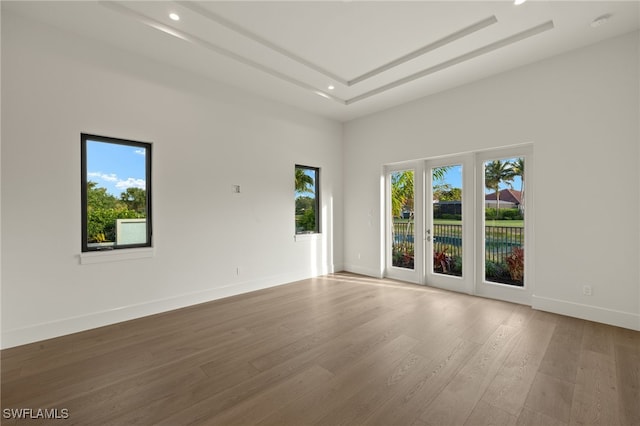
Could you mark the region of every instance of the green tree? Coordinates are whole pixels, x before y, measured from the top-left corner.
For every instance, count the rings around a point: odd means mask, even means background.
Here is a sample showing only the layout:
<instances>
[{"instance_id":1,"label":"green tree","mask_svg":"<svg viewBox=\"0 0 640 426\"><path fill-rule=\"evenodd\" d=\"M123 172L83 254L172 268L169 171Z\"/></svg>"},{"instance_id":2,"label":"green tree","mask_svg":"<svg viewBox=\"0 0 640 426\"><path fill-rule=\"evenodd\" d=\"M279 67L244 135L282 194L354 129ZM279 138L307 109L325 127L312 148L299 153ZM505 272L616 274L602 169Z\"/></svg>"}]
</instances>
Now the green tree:
<instances>
[{"instance_id":1,"label":"green tree","mask_svg":"<svg viewBox=\"0 0 640 426\"><path fill-rule=\"evenodd\" d=\"M87 232L89 243L98 242L114 242L116 239L116 223L117 219L144 218L144 215L128 209L123 206L116 208L109 208L105 209L99 208L88 211L87 224Z\"/></svg>"},{"instance_id":2,"label":"green tree","mask_svg":"<svg viewBox=\"0 0 640 426\"><path fill-rule=\"evenodd\" d=\"M295 207L296 215L302 215L306 211L315 209L315 201L313 198L306 196L298 196L295 201Z\"/></svg>"},{"instance_id":3,"label":"green tree","mask_svg":"<svg viewBox=\"0 0 640 426\"><path fill-rule=\"evenodd\" d=\"M105 188L98 187L96 182L88 181L87 184L87 205L88 211L95 209L112 209L120 207L120 203L118 199L112 195L107 193L107 189Z\"/></svg>"},{"instance_id":4,"label":"green tree","mask_svg":"<svg viewBox=\"0 0 640 426\"><path fill-rule=\"evenodd\" d=\"M462 201L462 192L460 188L455 188L448 184L438 184L434 185L433 192L434 199L441 201Z\"/></svg>"},{"instance_id":5,"label":"green tree","mask_svg":"<svg viewBox=\"0 0 640 426\"><path fill-rule=\"evenodd\" d=\"M403 208L413 212L414 206L414 170L406 170L405 171L393 172L391 175L391 191L392 213L393 217L400 217L402 212ZM433 181L444 181L447 172L452 166L444 166L442 167L437 167L432 169Z\"/></svg>"},{"instance_id":6,"label":"green tree","mask_svg":"<svg viewBox=\"0 0 640 426\"><path fill-rule=\"evenodd\" d=\"M525 186L525 159L521 157L515 161L511 163L514 176L519 176L521 179L521 188L520 186L521 202L520 207L522 213L524 210L524 206L525 200L524 196Z\"/></svg>"},{"instance_id":7,"label":"green tree","mask_svg":"<svg viewBox=\"0 0 640 426\"><path fill-rule=\"evenodd\" d=\"M314 209L304 210L303 214L299 218L298 225L302 231L316 231L316 217Z\"/></svg>"},{"instance_id":8,"label":"green tree","mask_svg":"<svg viewBox=\"0 0 640 426\"><path fill-rule=\"evenodd\" d=\"M314 194L314 184L315 186L314 178L305 173L305 169L296 167L295 172L295 191L299 193L309 193Z\"/></svg>"},{"instance_id":9,"label":"green tree","mask_svg":"<svg viewBox=\"0 0 640 426\"><path fill-rule=\"evenodd\" d=\"M87 181L87 232L89 243L100 242L114 242L116 238L116 219L139 218L145 218L145 206L137 206L143 210L139 211L133 207L136 198L140 196L139 191L144 194L144 190L128 192L132 199L128 199L127 192L121 194L121 200L108 193L106 188L98 187L96 182ZM145 203L146 205L146 197L144 197Z\"/></svg>"},{"instance_id":10,"label":"green tree","mask_svg":"<svg viewBox=\"0 0 640 426\"><path fill-rule=\"evenodd\" d=\"M511 185L512 182L515 176L512 165L509 161L494 160L485 164L485 187L496 192L496 218L499 218L500 200L500 184L503 182Z\"/></svg>"},{"instance_id":11,"label":"green tree","mask_svg":"<svg viewBox=\"0 0 640 426\"><path fill-rule=\"evenodd\" d=\"M406 208L413 212L414 204L414 170L406 170L399 172L393 172L391 175L391 190L392 212L393 217L400 217L403 209Z\"/></svg>"},{"instance_id":12,"label":"green tree","mask_svg":"<svg viewBox=\"0 0 640 426\"><path fill-rule=\"evenodd\" d=\"M296 232L316 231L316 214L315 181L314 177L308 174L307 169L300 167L296 167L295 172L295 187L296 197L295 202L296 224ZM300 194L312 194L312 196L305 196Z\"/></svg>"},{"instance_id":13,"label":"green tree","mask_svg":"<svg viewBox=\"0 0 640 426\"><path fill-rule=\"evenodd\" d=\"M139 188L127 188L125 192L121 193L120 200L125 204L128 209L142 214L146 213L146 190Z\"/></svg>"},{"instance_id":14,"label":"green tree","mask_svg":"<svg viewBox=\"0 0 640 426\"><path fill-rule=\"evenodd\" d=\"M445 178L448 171L452 166L443 166L441 167L436 167L432 169L433 182L434 181L444 181Z\"/></svg>"}]
</instances>

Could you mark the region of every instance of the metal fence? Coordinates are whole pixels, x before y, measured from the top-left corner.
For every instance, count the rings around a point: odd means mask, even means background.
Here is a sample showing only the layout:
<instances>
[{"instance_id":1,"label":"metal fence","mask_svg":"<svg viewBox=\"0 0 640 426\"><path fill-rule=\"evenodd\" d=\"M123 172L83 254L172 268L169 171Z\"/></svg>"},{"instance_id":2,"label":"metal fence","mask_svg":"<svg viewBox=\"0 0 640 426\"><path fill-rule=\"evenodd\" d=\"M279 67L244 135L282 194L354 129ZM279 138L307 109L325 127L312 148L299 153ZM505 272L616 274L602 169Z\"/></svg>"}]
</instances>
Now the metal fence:
<instances>
[{"instance_id":1,"label":"metal fence","mask_svg":"<svg viewBox=\"0 0 640 426\"><path fill-rule=\"evenodd\" d=\"M435 224L433 231L433 246L434 252L446 252L449 256L456 257L462 257L462 225L442 224Z\"/></svg>"},{"instance_id":2,"label":"metal fence","mask_svg":"<svg viewBox=\"0 0 640 426\"><path fill-rule=\"evenodd\" d=\"M502 263L506 256L512 253L513 247L523 247L524 243L524 227L485 226L485 246L486 260L498 263ZM453 257L460 257L462 254L462 225L446 224L436 224L433 229L434 251L439 252L444 252ZM415 234L414 222L410 221L406 222L393 222L393 251L413 249Z\"/></svg>"},{"instance_id":3,"label":"metal fence","mask_svg":"<svg viewBox=\"0 0 640 426\"><path fill-rule=\"evenodd\" d=\"M497 263L502 263L506 257L511 253L514 247L524 247L524 227L485 226L485 259Z\"/></svg>"}]
</instances>

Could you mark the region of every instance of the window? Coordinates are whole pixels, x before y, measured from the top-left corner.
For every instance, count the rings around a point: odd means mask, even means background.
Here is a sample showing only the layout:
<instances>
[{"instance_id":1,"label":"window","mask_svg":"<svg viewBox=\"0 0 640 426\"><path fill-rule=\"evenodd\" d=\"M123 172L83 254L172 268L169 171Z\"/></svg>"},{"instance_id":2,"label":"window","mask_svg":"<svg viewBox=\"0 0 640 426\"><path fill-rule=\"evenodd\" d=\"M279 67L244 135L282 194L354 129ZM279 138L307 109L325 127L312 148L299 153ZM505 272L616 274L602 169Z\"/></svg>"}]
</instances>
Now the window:
<instances>
[{"instance_id":1,"label":"window","mask_svg":"<svg viewBox=\"0 0 640 426\"><path fill-rule=\"evenodd\" d=\"M296 234L311 234L320 232L319 199L319 168L296 165L295 168L295 224Z\"/></svg>"},{"instance_id":2,"label":"window","mask_svg":"<svg viewBox=\"0 0 640 426\"><path fill-rule=\"evenodd\" d=\"M81 246L83 252L141 247L150 247L152 233L151 210L151 144L86 134L81 134L81 157L82 239Z\"/></svg>"}]
</instances>

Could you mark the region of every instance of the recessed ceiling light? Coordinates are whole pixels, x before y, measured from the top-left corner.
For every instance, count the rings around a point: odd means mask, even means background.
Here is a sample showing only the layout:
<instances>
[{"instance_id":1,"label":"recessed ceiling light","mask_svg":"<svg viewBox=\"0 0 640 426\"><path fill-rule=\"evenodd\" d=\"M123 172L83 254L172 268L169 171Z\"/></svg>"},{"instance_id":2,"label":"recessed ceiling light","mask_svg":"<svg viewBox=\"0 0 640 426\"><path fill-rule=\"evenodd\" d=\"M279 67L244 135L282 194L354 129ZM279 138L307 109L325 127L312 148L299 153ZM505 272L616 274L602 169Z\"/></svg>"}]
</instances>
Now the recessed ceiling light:
<instances>
[{"instance_id":1,"label":"recessed ceiling light","mask_svg":"<svg viewBox=\"0 0 640 426\"><path fill-rule=\"evenodd\" d=\"M335 86L333 85L328 85L327 88L329 90L334 90L335 88Z\"/></svg>"},{"instance_id":2,"label":"recessed ceiling light","mask_svg":"<svg viewBox=\"0 0 640 426\"><path fill-rule=\"evenodd\" d=\"M515 6L523 4L523 3L527 1L525 0L514 0L514 4L517 5Z\"/></svg>"},{"instance_id":3,"label":"recessed ceiling light","mask_svg":"<svg viewBox=\"0 0 640 426\"><path fill-rule=\"evenodd\" d=\"M169 15L170 19L175 20L173 21L178 21L180 20L180 16L178 14L174 13L170 13Z\"/></svg>"},{"instance_id":4,"label":"recessed ceiling light","mask_svg":"<svg viewBox=\"0 0 640 426\"><path fill-rule=\"evenodd\" d=\"M605 14L593 20L590 25L591 27L596 28L601 26L605 24L609 21L612 16L611 14Z\"/></svg>"}]
</instances>

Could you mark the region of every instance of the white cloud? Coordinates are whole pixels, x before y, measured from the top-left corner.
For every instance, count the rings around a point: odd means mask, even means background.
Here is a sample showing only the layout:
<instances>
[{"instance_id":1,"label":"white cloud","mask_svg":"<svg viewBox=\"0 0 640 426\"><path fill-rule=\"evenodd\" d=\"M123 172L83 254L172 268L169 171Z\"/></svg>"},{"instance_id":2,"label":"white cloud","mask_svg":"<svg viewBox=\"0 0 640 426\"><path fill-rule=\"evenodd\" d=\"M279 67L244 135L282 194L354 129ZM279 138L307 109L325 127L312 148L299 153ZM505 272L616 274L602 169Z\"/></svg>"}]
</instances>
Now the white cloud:
<instances>
[{"instance_id":1,"label":"white cloud","mask_svg":"<svg viewBox=\"0 0 640 426\"><path fill-rule=\"evenodd\" d=\"M89 178L90 177L101 179L108 182L117 182L118 178L116 174L105 174L101 172L88 172L87 174Z\"/></svg>"},{"instance_id":2,"label":"white cloud","mask_svg":"<svg viewBox=\"0 0 640 426\"><path fill-rule=\"evenodd\" d=\"M133 152L136 154L144 156L146 155L146 150L144 149L137 149Z\"/></svg>"},{"instance_id":3,"label":"white cloud","mask_svg":"<svg viewBox=\"0 0 640 426\"><path fill-rule=\"evenodd\" d=\"M126 180L118 180L118 181L115 186L119 189L136 188L145 189L146 187L146 182L144 179L140 179L132 178L131 177Z\"/></svg>"}]
</instances>

